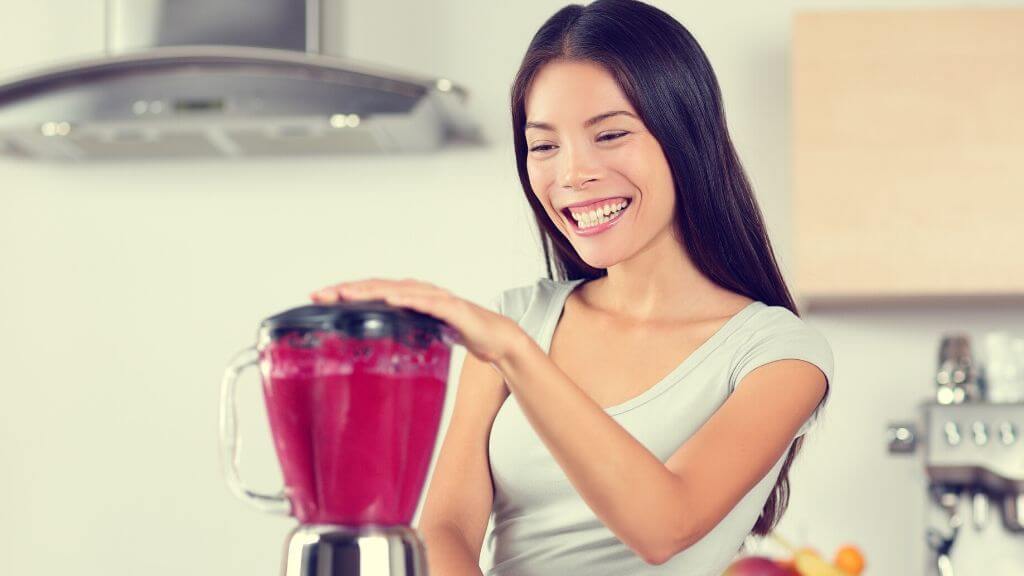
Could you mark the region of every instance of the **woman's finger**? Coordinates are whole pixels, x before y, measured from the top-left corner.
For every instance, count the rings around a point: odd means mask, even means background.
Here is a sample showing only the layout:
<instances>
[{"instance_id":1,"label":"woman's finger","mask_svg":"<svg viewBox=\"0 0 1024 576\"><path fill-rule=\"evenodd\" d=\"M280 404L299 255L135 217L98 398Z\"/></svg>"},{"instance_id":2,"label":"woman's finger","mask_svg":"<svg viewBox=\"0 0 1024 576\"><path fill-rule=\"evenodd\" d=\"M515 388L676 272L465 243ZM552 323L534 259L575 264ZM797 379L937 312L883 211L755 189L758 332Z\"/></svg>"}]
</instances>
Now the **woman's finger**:
<instances>
[{"instance_id":1,"label":"woman's finger","mask_svg":"<svg viewBox=\"0 0 1024 576\"><path fill-rule=\"evenodd\" d=\"M382 298L392 294L421 294L429 296L446 296L448 292L430 284L416 281L378 281L373 283L343 284L338 287L338 292L342 297L365 298Z\"/></svg>"},{"instance_id":2,"label":"woman's finger","mask_svg":"<svg viewBox=\"0 0 1024 576\"><path fill-rule=\"evenodd\" d=\"M464 320L465 309L461 305L465 303L461 299L444 296L440 297L428 294L394 294L387 297L386 301L390 304L409 308L435 317L457 328Z\"/></svg>"}]
</instances>

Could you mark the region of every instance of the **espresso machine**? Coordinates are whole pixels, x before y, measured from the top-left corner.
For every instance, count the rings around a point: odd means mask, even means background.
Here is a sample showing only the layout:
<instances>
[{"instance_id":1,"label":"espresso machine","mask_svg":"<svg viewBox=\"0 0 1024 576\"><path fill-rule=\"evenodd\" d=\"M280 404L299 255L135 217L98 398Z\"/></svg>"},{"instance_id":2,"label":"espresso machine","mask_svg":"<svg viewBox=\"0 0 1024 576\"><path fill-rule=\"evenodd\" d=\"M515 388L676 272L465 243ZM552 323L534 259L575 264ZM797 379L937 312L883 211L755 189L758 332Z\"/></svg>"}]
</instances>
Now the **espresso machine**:
<instances>
[{"instance_id":1,"label":"espresso machine","mask_svg":"<svg viewBox=\"0 0 1024 576\"><path fill-rule=\"evenodd\" d=\"M926 540L931 556L928 560L931 575L946 576L983 573L994 576L1024 573L1024 443L1020 437L1024 419L1024 385L1017 360L995 352L1007 349L1008 337L1005 333L990 333L987 339L989 363L978 367L972 354L969 336L953 332L942 338L934 398L919 404L919 421L890 423L888 429L888 451L894 454L918 454L922 459L927 481L929 512Z\"/></svg>"},{"instance_id":2,"label":"espresso machine","mask_svg":"<svg viewBox=\"0 0 1024 576\"><path fill-rule=\"evenodd\" d=\"M299 522L287 537L282 564L283 576L424 576L428 573L424 546L410 523L417 508L434 451L446 394L451 346L458 341L453 328L430 316L375 300L297 307L267 318L259 326L256 345L238 353L226 370L221 384L220 439L222 461L228 486L239 498L263 511L294 516ZM259 368L269 423L284 482L283 490L269 494L251 491L239 476L235 398L239 374L250 366Z\"/></svg>"}]
</instances>

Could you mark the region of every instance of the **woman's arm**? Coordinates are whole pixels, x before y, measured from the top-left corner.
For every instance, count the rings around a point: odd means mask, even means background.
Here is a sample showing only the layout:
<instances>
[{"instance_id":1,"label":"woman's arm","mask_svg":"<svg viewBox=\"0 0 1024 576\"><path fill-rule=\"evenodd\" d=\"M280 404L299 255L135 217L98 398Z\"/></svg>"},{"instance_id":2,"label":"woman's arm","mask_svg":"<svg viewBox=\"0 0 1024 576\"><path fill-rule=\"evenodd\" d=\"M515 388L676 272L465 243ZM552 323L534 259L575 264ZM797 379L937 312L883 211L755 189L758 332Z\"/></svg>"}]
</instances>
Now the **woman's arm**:
<instances>
[{"instance_id":1,"label":"woman's arm","mask_svg":"<svg viewBox=\"0 0 1024 576\"><path fill-rule=\"evenodd\" d=\"M426 548L429 573L444 576L459 576L480 575L479 558L493 502L493 486L490 475L487 447L491 426L498 411L509 393L500 378L489 366L468 353L463 363L450 423L446 428L418 524Z\"/></svg>"},{"instance_id":2,"label":"woman's arm","mask_svg":"<svg viewBox=\"0 0 1024 576\"><path fill-rule=\"evenodd\" d=\"M770 470L823 395L825 377L814 365L798 360L782 360L752 371L712 418L664 464L570 380L531 338L522 338L492 365L502 374L526 417L587 505L615 535L648 563L661 564L702 537Z\"/></svg>"},{"instance_id":3,"label":"woman's arm","mask_svg":"<svg viewBox=\"0 0 1024 576\"><path fill-rule=\"evenodd\" d=\"M454 526L433 525L427 529L421 531L427 556L428 573L447 576L484 576L479 566L479 553L474 553L470 544Z\"/></svg>"}]
</instances>

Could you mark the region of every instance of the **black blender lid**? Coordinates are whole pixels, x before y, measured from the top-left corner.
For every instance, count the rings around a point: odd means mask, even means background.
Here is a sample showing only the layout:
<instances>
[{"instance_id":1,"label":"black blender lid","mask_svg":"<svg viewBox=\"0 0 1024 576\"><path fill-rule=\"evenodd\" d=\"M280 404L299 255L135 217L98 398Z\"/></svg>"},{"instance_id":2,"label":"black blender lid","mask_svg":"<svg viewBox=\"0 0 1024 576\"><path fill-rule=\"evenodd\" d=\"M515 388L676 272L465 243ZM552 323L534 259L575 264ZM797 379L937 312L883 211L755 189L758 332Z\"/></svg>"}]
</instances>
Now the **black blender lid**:
<instances>
[{"instance_id":1,"label":"black blender lid","mask_svg":"<svg viewBox=\"0 0 1024 576\"><path fill-rule=\"evenodd\" d=\"M260 326L260 342L278 339L289 334L306 334L312 332L330 331L361 339L390 337L421 344L429 343L431 337L438 338L451 335L451 328L437 318L411 309L392 306L381 300L361 300L357 301L341 301L331 304L310 304L286 310L263 320Z\"/></svg>"}]
</instances>

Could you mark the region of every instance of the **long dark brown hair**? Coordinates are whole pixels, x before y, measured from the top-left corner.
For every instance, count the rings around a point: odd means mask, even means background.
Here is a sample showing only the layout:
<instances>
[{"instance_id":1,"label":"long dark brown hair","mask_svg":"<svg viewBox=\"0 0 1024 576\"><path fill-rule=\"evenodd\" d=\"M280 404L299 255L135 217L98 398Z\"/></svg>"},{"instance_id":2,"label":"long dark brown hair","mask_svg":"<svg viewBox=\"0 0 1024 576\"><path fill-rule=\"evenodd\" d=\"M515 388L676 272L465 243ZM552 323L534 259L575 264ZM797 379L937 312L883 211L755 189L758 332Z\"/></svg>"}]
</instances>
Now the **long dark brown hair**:
<instances>
[{"instance_id":1,"label":"long dark brown hair","mask_svg":"<svg viewBox=\"0 0 1024 576\"><path fill-rule=\"evenodd\" d=\"M766 304L782 306L799 315L779 268L750 184L728 134L719 85L705 53L685 27L665 12L637 0L598 0L586 6L569 5L559 10L541 26L529 45L512 85L511 108L515 153L520 180L538 227L549 279L594 279L607 275L606 270L588 266L558 230L531 189L527 168L525 97L533 79L542 66L555 59L587 61L603 66L616 80L649 131L661 145L673 176L677 209L675 228L695 266L716 284ZM776 483L751 533L764 537L775 527L789 504L788 472L805 439L802 434L791 444Z\"/></svg>"}]
</instances>

